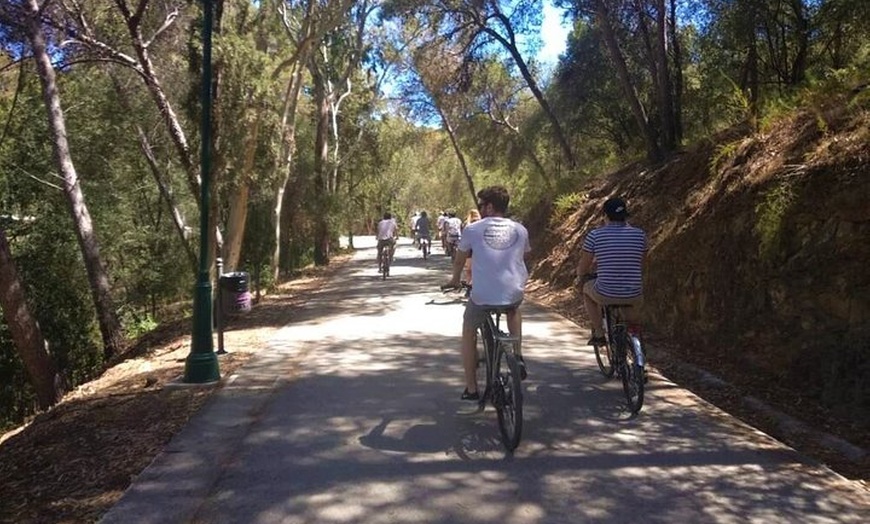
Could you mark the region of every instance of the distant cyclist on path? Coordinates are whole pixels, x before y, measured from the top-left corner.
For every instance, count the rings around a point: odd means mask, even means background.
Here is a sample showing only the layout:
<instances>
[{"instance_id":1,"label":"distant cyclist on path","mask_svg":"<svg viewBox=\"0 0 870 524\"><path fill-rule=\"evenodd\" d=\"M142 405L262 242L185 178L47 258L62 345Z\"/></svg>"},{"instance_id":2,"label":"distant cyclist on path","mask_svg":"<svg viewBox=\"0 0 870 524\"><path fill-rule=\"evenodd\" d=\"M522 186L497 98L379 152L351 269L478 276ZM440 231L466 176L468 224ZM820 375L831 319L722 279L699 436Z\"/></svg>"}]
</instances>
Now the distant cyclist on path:
<instances>
[{"instance_id":1,"label":"distant cyclist on path","mask_svg":"<svg viewBox=\"0 0 870 524\"><path fill-rule=\"evenodd\" d=\"M383 219L378 222L377 229L377 249L379 272L383 270L381 263L381 256L384 248L388 246L389 250L390 264L395 251L395 247L398 236L398 226L396 221L389 212L383 214Z\"/></svg>"}]
</instances>

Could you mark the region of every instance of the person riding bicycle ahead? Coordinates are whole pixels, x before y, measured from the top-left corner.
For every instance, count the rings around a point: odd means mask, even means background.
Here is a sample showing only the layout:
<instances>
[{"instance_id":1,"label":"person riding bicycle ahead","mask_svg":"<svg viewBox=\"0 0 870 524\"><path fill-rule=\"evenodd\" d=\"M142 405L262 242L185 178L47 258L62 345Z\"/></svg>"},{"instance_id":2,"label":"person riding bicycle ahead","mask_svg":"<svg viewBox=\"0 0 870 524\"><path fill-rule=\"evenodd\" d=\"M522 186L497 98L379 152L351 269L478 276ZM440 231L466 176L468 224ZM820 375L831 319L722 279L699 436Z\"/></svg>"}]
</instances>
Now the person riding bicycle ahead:
<instances>
[{"instance_id":1,"label":"person riding bicycle ahead","mask_svg":"<svg viewBox=\"0 0 870 524\"><path fill-rule=\"evenodd\" d=\"M431 225L426 211L422 211L415 224L415 228L414 232L416 241L419 247L422 247L424 241L426 242L431 250L431 230L430 232Z\"/></svg>"},{"instance_id":2,"label":"person riding bicycle ahead","mask_svg":"<svg viewBox=\"0 0 870 524\"><path fill-rule=\"evenodd\" d=\"M453 210L449 210L446 219L443 224L443 234L446 239L446 249L448 252L451 245L457 245L460 239L462 227L462 221L458 218Z\"/></svg>"},{"instance_id":3,"label":"person riding bicycle ahead","mask_svg":"<svg viewBox=\"0 0 870 524\"><path fill-rule=\"evenodd\" d=\"M414 211L414 214L410 218L409 228L410 232L410 236L412 239L412 244L419 249L419 243L416 235L417 223L421 215L420 211Z\"/></svg>"},{"instance_id":4,"label":"person riding bicycle ahead","mask_svg":"<svg viewBox=\"0 0 870 524\"><path fill-rule=\"evenodd\" d=\"M475 331L484 321L489 307L508 307L507 324L510 334L521 339L522 331L522 317L519 307L523 299L525 285L529 276L523 256L530 251L528 232L523 225L505 217L509 202L509 195L506 189L500 186L490 186L479 191L477 206L483 219L466 226L462 234L453 266L452 279L443 287L458 287L466 259L473 250L472 269L475 281L464 313L461 344L465 383L465 389L461 396L462 400L479 400L476 376L477 358L475 346ZM517 347L516 351L522 365L521 376L525 376L525 365L522 361L521 347Z\"/></svg>"},{"instance_id":5,"label":"person riding bicycle ahead","mask_svg":"<svg viewBox=\"0 0 870 524\"><path fill-rule=\"evenodd\" d=\"M395 247L398 236L398 226L396 221L389 212L383 214L383 219L378 222L377 229L377 248L379 272L383 270L381 262L383 248L389 246L390 250L389 254L391 262L395 251Z\"/></svg>"},{"instance_id":6,"label":"person riding bicycle ahead","mask_svg":"<svg viewBox=\"0 0 870 524\"><path fill-rule=\"evenodd\" d=\"M631 322L638 322L641 318L640 308L643 304L643 294L642 283L643 267L648 247L647 235L644 231L627 223L626 219L629 215L626 201L619 197L611 197L604 204L605 225L594 229L588 233L582 245L582 250L577 273L584 279L583 290L584 305L592 326L592 336L586 344L591 345L604 345L606 341L603 331L603 321L600 306L612 304L626 304L634 306L625 312L627 317ZM597 268L597 279L588 277Z\"/></svg>"}]
</instances>

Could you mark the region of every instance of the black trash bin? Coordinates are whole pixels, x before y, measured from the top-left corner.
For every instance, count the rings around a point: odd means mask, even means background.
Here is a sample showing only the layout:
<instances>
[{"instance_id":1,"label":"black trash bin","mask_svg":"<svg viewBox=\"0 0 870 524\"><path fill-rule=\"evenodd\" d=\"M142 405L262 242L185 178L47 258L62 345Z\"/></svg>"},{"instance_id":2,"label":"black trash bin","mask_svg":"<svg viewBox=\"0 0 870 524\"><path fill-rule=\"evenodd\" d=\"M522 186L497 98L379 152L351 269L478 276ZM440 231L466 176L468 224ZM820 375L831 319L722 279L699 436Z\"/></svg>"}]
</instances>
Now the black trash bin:
<instances>
[{"instance_id":1,"label":"black trash bin","mask_svg":"<svg viewBox=\"0 0 870 524\"><path fill-rule=\"evenodd\" d=\"M252 298L249 288L249 274L246 272L231 272L220 275L220 299L221 311L226 315L233 315L250 312L252 305Z\"/></svg>"}]
</instances>

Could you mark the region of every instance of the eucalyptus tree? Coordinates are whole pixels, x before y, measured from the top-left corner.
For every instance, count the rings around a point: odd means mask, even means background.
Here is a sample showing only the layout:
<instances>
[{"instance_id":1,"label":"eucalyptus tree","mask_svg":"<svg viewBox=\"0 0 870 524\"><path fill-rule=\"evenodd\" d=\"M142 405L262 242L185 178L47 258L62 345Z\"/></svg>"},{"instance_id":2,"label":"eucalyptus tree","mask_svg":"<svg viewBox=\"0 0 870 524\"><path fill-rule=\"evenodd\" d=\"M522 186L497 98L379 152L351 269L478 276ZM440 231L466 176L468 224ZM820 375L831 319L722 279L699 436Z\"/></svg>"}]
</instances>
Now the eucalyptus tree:
<instances>
[{"instance_id":1,"label":"eucalyptus tree","mask_svg":"<svg viewBox=\"0 0 870 524\"><path fill-rule=\"evenodd\" d=\"M222 195L227 207L225 226L226 236L223 248L223 258L226 269L236 269L240 265L251 191L260 187L271 187L276 177L272 169L262 169L264 164L274 164L278 156L271 136L278 127L281 107L281 83L271 75L280 57L282 39L280 21L274 10L244 2L225 6L217 56L222 74L221 92L215 111L220 142L215 144L223 161ZM256 242L268 242L267 238Z\"/></svg>"},{"instance_id":2,"label":"eucalyptus tree","mask_svg":"<svg viewBox=\"0 0 870 524\"><path fill-rule=\"evenodd\" d=\"M826 76L829 69L845 67L865 43L870 32L870 4L859 0L828 0L820 1L798 0L783 1L769 0L704 0L703 5L708 15L701 34L709 42L717 60L717 66L747 92L754 113L763 99L788 94L811 78Z\"/></svg>"},{"instance_id":3,"label":"eucalyptus tree","mask_svg":"<svg viewBox=\"0 0 870 524\"><path fill-rule=\"evenodd\" d=\"M198 45L193 33L200 13L196 4L179 1L161 2L153 0L140 0L134 4L127 0L100 0L85 2L78 0L63 0L48 21L66 35L65 45L76 60L102 62L116 66L120 70L109 73L116 77L123 71L132 72L141 82L162 119L175 150L172 163L181 167L192 201L200 205L202 174L186 127L194 127L198 120L195 108L190 110L187 120L177 107L193 106L191 94L195 92L196 81L191 80L190 71L179 72L179 64L185 64L194 71L200 67ZM213 133L211 137L214 145L211 178L220 181L227 161L220 137ZM213 239L213 245L222 246L222 236L217 224L217 198L210 198L211 208L198 210L208 216L209 231ZM211 88L217 107L220 96L221 67L218 63ZM187 39L189 54L186 58L177 54ZM216 11L219 15L224 12L222 0L215 0L218 4ZM221 17L216 16L216 32L220 33ZM217 252L211 249L205 256L212 260ZM216 113L214 129L220 129L219 117ZM176 228L185 228L183 221L175 220ZM214 195L219 183L208 186ZM167 184L168 177L162 177L158 184ZM140 140L147 157L148 147ZM183 229L178 234L183 238L185 233ZM125 96L137 96L134 91ZM168 206L172 200L165 198Z\"/></svg>"},{"instance_id":4,"label":"eucalyptus tree","mask_svg":"<svg viewBox=\"0 0 870 524\"><path fill-rule=\"evenodd\" d=\"M541 88L530 63L523 55L518 35L529 37L540 25L542 9L542 0L521 0L509 3L497 0L395 0L391 3L389 12L394 12L405 18L420 18L433 25L433 29L445 36L444 41L463 41L465 61L474 62L500 50L508 53L546 116L556 140L570 170L576 166L576 159L559 119L552 109Z\"/></svg>"},{"instance_id":5,"label":"eucalyptus tree","mask_svg":"<svg viewBox=\"0 0 870 524\"><path fill-rule=\"evenodd\" d=\"M307 64L313 83L313 100L316 110L316 126L313 182L314 200L321 210L316 216L316 224L314 244L314 260L317 265L328 265L330 236L329 223L330 208L337 190L339 150L338 116L341 104L352 92L353 75L361 65L365 51L364 37L369 19L375 6L364 0L353 5L347 10L345 21L323 35L317 46L317 52L311 55ZM330 166L330 133L332 137L332 166Z\"/></svg>"},{"instance_id":6,"label":"eucalyptus tree","mask_svg":"<svg viewBox=\"0 0 870 524\"><path fill-rule=\"evenodd\" d=\"M624 103L624 93L618 79L611 73L612 68L607 50L602 48L599 36L590 21L580 19L576 21L565 51L555 71L551 88L554 106L560 113L572 135L572 139L583 147L577 154L590 159L589 163L592 170L604 168L607 163L626 156L634 156L637 152L637 138L638 134L631 110ZM644 152L644 144L639 144L640 153Z\"/></svg>"},{"instance_id":7,"label":"eucalyptus tree","mask_svg":"<svg viewBox=\"0 0 870 524\"><path fill-rule=\"evenodd\" d=\"M279 57L278 64L272 71L272 79L282 79L286 84L279 126L280 150L276 163L275 202L273 216L275 231L275 242L271 265L274 279L278 279L282 250L286 245L286 232L281 224L292 223L286 215L292 215L300 204L309 182L296 168L294 163L297 143L297 116L302 88L306 79L305 73L321 41L329 34L346 22L348 12L355 0L264 0L261 8L273 10L278 16L284 29L283 35L287 38L286 55Z\"/></svg>"},{"instance_id":8,"label":"eucalyptus tree","mask_svg":"<svg viewBox=\"0 0 870 524\"><path fill-rule=\"evenodd\" d=\"M528 91L521 80L512 75L508 67L500 60L489 58L473 64L474 70L464 94L469 106L466 116L468 131L467 135L474 138L464 140L473 151L478 162L494 169L507 169L515 173L526 160L530 163L533 171L548 191L554 188L553 177L536 149L537 132L524 130L530 112Z\"/></svg>"},{"instance_id":9,"label":"eucalyptus tree","mask_svg":"<svg viewBox=\"0 0 870 524\"><path fill-rule=\"evenodd\" d=\"M187 133L161 77L161 70L155 62L154 51L177 25L182 15L193 16L181 3L158 3L151 0L141 0L133 7L125 0L103 0L84 2L77 0L64 0L61 4L62 8L52 23L65 32L68 39L66 45L71 47L85 59L104 61L127 68L135 73L142 81L162 117L176 149L176 158L183 167L191 195L198 195L200 191L201 177Z\"/></svg>"},{"instance_id":10,"label":"eucalyptus tree","mask_svg":"<svg viewBox=\"0 0 870 524\"><path fill-rule=\"evenodd\" d=\"M674 82L674 73L682 70L681 56L677 40L677 2L661 0L565 0L558 3L570 7L575 18L592 24L609 55L611 67L615 70L625 101L630 108L636 125L644 140L648 159L658 161L677 147L682 131L679 127L681 120L676 113L680 107L680 92L675 91L675 86L680 87L681 81Z\"/></svg>"},{"instance_id":11,"label":"eucalyptus tree","mask_svg":"<svg viewBox=\"0 0 870 524\"><path fill-rule=\"evenodd\" d=\"M115 308L110 283L100 251L99 244L70 151L65 120L53 64L51 60L46 28L43 23L43 12L36 0L26 0L21 2L8 3L0 13L3 22L18 27L26 35L41 84L44 103L47 113L55 164L63 181L63 190L67 208L70 213L84 262L103 340L104 357L109 358L120 352L124 344L124 339Z\"/></svg>"},{"instance_id":12,"label":"eucalyptus tree","mask_svg":"<svg viewBox=\"0 0 870 524\"><path fill-rule=\"evenodd\" d=\"M410 119L422 122L438 123L446 134L472 199L476 194L473 175L459 136L458 126L467 108L463 93L467 88L470 70L462 50L464 46L461 40L453 41L435 31L426 16L402 18L402 27L397 30L390 44L384 48L384 58L395 69L396 85L398 96Z\"/></svg>"}]
</instances>

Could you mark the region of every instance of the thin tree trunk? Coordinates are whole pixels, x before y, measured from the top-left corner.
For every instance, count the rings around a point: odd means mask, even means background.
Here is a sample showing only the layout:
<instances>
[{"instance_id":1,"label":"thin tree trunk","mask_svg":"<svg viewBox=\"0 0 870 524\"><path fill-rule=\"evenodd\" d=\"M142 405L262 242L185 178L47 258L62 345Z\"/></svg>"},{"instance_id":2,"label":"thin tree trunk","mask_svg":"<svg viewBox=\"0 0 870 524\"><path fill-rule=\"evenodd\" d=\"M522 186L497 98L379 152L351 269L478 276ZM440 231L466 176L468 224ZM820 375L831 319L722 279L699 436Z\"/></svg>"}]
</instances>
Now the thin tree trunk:
<instances>
[{"instance_id":1,"label":"thin tree trunk","mask_svg":"<svg viewBox=\"0 0 870 524\"><path fill-rule=\"evenodd\" d=\"M123 338L120 325L114 308L109 281L100 253L99 247L74 165L70 154L64 118L54 72L46 47L43 30L40 24L38 0L27 0L28 19L27 24L28 35L31 42L43 93L44 101L48 114L54 157L63 181L64 192L85 264L104 345L104 355L107 360L120 352L123 347Z\"/></svg>"},{"instance_id":2,"label":"thin tree trunk","mask_svg":"<svg viewBox=\"0 0 870 524\"><path fill-rule=\"evenodd\" d=\"M682 144L683 140L682 105L683 78L682 67L682 52L678 33L676 29L677 20L676 13L676 0L670 0L670 20L669 27L670 39L673 51L674 73L674 114L675 140L677 145Z\"/></svg>"},{"instance_id":3,"label":"thin tree trunk","mask_svg":"<svg viewBox=\"0 0 870 524\"><path fill-rule=\"evenodd\" d=\"M191 269L195 275L198 265L198 259L187 236L187 226L182 213L175 200L172 189L158 164L147 136L141 126L137 124L136 129L141 149L145 157L160 194L170 212L175 229L181 243L191 263ZM116 77L111 71L107 71L123 108L129 112L133 112L127 94Z\"/></svg>"},{"instance_id":4,"label":"thin tree trunk","mask_svg":"<svg viewBox=\"0 0 870 524\"><path fill-rule=\"evenodd\" d=\"M30 312L4 230L0 226L0 307L3 311L5 322L10 332L15 349L22 361L35 391L40 409L46 409L57 403L62 393L60 389L61 380L37 321Z\"/></svg>"},{"instance_id":5,"label":"thin tree trunk","mask_svg":"<svg viewBox=\"0 0 870 524\"><path fill-rule=\"evenodd\" d=\"M473 178L468 168L467 163L459 145L458 139L450 121L440 107L437 107L437 110L450 139L452 145L462 169L473 201L476 201L477 195L474 184Z\"/></svg>"},{"instance_id":6,"label":"thin tree trunk","mask_svg":"<svg viewBox=\"0 0 870 524\"><path fill-rule=\"evenodd\" d=\"M187 177L188 186L198 205L200 204L198 197L200 193L201 178L185 134L176 114L158 78L147 48L143 41L141 30L142 17L140 13L131 13L124 2L117 2L116 4L124 17L131 41L145 84L166 124Z\"/></svg>"},{"instance_id":7,"label":"thin tree trunk","mask_svg":"<svg viewBox=\"0 0 870 524\"><path fill-rule=\"evenodd\" d=\"M607 48L616 68L620 82L638 126L645 139L647 150L647 156L650 161L657 162L662 160L663 156L655 134L651 126L646 112L639 98L635 87L632 81L624 58L620 50L611 26L607 10L603 0L595 0L596 16Z\"/></svg>"},{"instance_id":8,"label":"thin tree trunk","mask_svg":"<svg viewBox=\"0 0 870 524\"><path fill-rule=\"evenodd\" d=\"M315 214L314 253L314 263L318 266L329 265L329 246L328 209L329 193L327 168L329 160L329 147L328 140L330 113L329 101L327 96L326 79L320 71L313 57L310 65L314 86L314 104L318 109L315 135L314 168L314 199L318 208Z\"/></svg>"},{"instance_id":9,"label":"thin tree trunk","mask_svg":"<svg viewBox=\"0 0 870 524\"><path fill-rule=\"evenodd\" d=\"M806 7L803 0L791 0L790 3L794 16L796 26L795 30L797 42L791 77L791 85L795 86L804 81L806 74L809 44L810 26L806 11Z\"/></svg>"},{"instance_id":10,"label":"thin tree trunk","mask_svg":"<svg viewBox=\"0 0 870 524\"><path fill-rule=\"evenodd\" d=\"M282 119L281 133L282 139L281 143L282 151L277 169L284 173L277 185L275 193L275 204L273 212L274 238L275 244L272 256L271 267L273 281L277 282L280 274L281 262L282 239L285 235L281 226L284 213L284 202L286 193L294 181L293 172L293 157L295 153L295 138L297 109L302 83L302 67L298 62L294 67L287 88Z\"/></svg>"},{"instance_id":11,"label":"thin tree trunk","mask_svg":"<svg viewBox=\"0 0 870 524\"><path fill-rule=\"evenodd\" d=\"M225 267L235 270L239 264L248 210L248 202L257 146L259 138L259 132L262 116L262 110L254 104L256 110L254 121L246 136L241 174L238 184L230 196L230 206L227 224L227 236L224 247L224 261Z\"/></svg>"},{"instance_id":12,"label":"thin tree trunk","mask_svg":"<svg viewBox=\"0 0 870 524\"><path fill-rule=\"evenodd\" d=\"M660 110L663 138L662 143L664 151L669 152L674 150L676 146L673 100L668 55L668 38L666 8L665 0L656 0L656 7L656 60L658 64L656 81Z\"/></svg>"},{"instance_id":13,"label":"thin tree trunk","mask_svg":"<svg viewBox=\"0 0 870 524\"><path fill-rule=\"evenodd\" d=\"M576 159L566 137L561 124L547 101L519 51L511 24L509 19L499 11L496 16L508 34L508 39L486 26L486 22L479 22L481 29L499 42L510 53L528 86L553 127L557 141L570 168L576 167Z\"/></svg>"}]
</instances>

